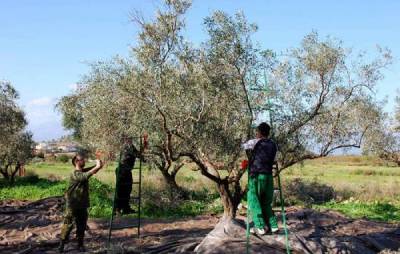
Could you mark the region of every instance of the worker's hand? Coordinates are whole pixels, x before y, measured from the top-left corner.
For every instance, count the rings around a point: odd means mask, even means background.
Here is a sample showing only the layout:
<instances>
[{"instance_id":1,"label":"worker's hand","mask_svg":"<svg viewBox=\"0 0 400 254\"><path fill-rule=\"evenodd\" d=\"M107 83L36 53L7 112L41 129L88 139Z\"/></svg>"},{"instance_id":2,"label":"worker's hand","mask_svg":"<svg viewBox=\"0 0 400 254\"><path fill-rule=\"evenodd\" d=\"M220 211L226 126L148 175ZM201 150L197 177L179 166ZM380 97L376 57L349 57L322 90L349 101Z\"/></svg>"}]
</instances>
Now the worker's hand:
<instances>
[{"instance_id":1,"label":"worker's hand","mask_svg":"<svg viewBox=\"0 0 400 254\"><path fill-rule=\"evenodd\" d=\"M103 156L103 152L99 150L96 150L95 155L96 159L99 159L100 161L102 154Z\"/></svg>"},{"instance_id":2,"label":"worker's hand","mask_svg":"<svg viewBox=\"0 0 400 254\"><path fill-rule=\"evenodd\" d=\"M96 167L100 169L101 168L102 168L104 164L103 163L100 159L96 159Z\"/></svg>"}]
</instances>

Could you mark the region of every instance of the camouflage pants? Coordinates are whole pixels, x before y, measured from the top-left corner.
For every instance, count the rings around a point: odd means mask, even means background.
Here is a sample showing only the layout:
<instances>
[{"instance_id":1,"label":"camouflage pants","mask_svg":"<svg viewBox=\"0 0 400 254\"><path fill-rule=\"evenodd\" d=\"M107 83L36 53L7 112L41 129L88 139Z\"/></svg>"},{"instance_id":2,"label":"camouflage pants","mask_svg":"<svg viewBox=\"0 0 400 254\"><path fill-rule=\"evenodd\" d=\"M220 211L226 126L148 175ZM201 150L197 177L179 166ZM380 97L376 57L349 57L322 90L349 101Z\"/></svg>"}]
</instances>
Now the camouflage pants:
<instances>
[{"instance_id":1,"label":"camouflage pants","mask_svg":"<svg viewBox=\"0 0 400 254\"><path fill-rule=\"evenodd\" d=\"M79 241L83 241L84 235L86 229L88 216L88 212L86 208L82 208L76 209L66 208L65 212L64 219L61 231L61 240L63 241L67 241L69 240L69 236L72 230L73 226L74 222L76 226L76 236L78 240Z\"/></svg>"}]
</instances>

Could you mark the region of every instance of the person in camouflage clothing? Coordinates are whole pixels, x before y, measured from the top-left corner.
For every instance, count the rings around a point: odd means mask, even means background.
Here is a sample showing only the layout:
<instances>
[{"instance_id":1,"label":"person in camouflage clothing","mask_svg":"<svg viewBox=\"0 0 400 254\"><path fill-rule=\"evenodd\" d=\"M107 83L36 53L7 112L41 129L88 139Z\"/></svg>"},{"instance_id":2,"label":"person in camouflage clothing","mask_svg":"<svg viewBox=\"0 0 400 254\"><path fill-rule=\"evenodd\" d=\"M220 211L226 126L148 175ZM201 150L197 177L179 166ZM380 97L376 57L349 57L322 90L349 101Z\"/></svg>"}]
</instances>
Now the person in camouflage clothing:
<instances>
[{"instance_id":1,"label":"person in camouflage clothing","mask_svg":"<svg viewBox=\"0 0 400 254\"><path fill-rule=\"evenodd\" d=\"M65 194L66 202L66 206L63 223L61 231L59 251L63 253L65 243L69 240L69 236L75 221L76 227L76 235L78 242L78 250L84 253L85 249L83 243L85 230L87 226L88 212L87 210L90 204L89 199L89 183L88 181L90 177L98 172L103 166L102 160L96 160L96 165L91 167L85 168L85 158L81 155L77 155L72 159L72 163L74 166L74 171L71 173L68 188Z\"/></svg>"},{"instance_id":2,"label":"person in camouflage clothing","mask_svg":"<svg viewBox=\"0 0 400 254\"><path fill-rule=\"evenodd\" d=\"M136 158L139 156L139 152L133 144L131 139L126 137L124 140L124 146L121 152L120 162L116 170L116 192L115 209L118 214L129 214L134 212L130 206L130 197L132 190L133 179L132 178L132 170L134 166Z\"/></svg>"}]
</instances>

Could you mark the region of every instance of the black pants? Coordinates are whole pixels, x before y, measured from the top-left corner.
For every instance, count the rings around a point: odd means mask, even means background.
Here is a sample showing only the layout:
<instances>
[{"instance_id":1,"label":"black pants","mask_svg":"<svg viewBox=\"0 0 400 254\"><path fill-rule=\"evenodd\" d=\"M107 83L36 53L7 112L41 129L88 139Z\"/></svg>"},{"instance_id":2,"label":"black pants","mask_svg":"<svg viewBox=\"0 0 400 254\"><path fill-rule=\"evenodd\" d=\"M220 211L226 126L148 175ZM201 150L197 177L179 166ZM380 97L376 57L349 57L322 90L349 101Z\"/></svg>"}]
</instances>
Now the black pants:
<instances>
[{"instance_id":1,"label":"black pants","mask_svg":"<svg viewBox=\"0 0 400 254\"><path fill-rule=\"evenodd\" d=\"M130 197L132 190L132 174L130 170L120 170L122 171L117 170L117 180L116 193L115 208L118 209L129 209L130 207L129 202L130 204Z\"/></svg>"}]
</instances>

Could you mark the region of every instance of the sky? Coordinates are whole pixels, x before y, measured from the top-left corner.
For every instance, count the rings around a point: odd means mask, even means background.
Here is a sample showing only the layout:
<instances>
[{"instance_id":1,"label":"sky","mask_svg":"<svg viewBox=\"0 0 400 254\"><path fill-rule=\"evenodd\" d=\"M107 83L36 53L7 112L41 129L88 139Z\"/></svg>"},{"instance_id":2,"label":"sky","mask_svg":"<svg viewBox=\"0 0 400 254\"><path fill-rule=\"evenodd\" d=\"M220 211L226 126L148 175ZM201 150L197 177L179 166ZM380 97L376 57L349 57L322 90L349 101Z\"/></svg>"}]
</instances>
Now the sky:
<instances>
[{"instance_id":1,"label":"sky","mask_svg":"<svg viewBox=\"0 0 400 254\"><path fill-rule=\"evenodd\" d=\"M135 10L142 12L145 17L151 18L160 4L158 0L0 0L0 80L9 80L20 93L19 103L25 111L29 123L27 128L33 132L35 141L55 139L67 133L62 127L60 114L53 108L59 98L72 92L77 83L88 70L88 63L99 60L107 60L116 55L128 56L130 47L136 44L137 27L130 20L130 14ZM380 100L387 99L385 110L389 112L393 111L395 92L400 86L400 1L394 0L347 0L288 0L284 1L272 0L200 0L195 0L186 17L186 34L193 42L198 43L205 39L205 33L202 25L203 19L215 10L222 10L233 15L236 11L243 11L250 22L257 23L259 29L254 38L262 47L280 52L288 48L297 47L304 36L315 29L322 37L329 35L343 41L346 47L367 51L372 57L376 51L376 45L391 48L394 58L394 64L384 71L385 79L379 83L377 95Z\"/></svg>"}]
</instances>

